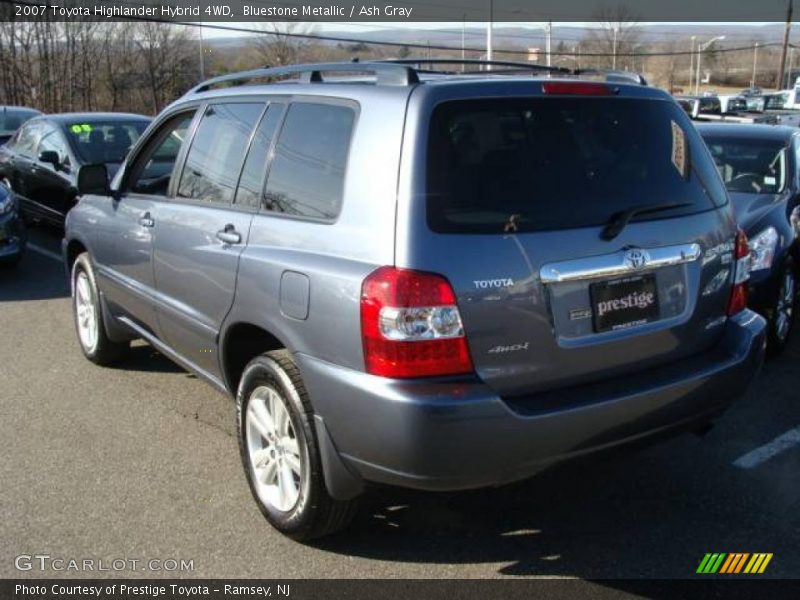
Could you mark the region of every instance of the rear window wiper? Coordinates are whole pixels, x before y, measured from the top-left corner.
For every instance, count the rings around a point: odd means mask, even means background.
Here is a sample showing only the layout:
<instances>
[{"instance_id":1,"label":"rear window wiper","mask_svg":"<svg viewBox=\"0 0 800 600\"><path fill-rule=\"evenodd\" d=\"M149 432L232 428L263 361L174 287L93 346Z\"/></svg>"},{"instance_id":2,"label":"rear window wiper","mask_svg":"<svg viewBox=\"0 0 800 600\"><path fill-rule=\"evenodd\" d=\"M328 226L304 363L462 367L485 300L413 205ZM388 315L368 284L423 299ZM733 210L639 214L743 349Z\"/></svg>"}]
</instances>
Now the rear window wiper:
<instances>
[{"instance_id":1,"label":"rear window wiper","mask_svg":"<svg viewBox=\"0 0 800 600\"><path fill-rule=\"evenodd\" d=\"M683 202L681 203L667 203L644 205L633 207L615 214L608 223L601 233L601 238L608 241L612 240L618 236L624 229L633 217L638 215L654 213L691 206L691 202Z\"/></svg>"}]
</instances>

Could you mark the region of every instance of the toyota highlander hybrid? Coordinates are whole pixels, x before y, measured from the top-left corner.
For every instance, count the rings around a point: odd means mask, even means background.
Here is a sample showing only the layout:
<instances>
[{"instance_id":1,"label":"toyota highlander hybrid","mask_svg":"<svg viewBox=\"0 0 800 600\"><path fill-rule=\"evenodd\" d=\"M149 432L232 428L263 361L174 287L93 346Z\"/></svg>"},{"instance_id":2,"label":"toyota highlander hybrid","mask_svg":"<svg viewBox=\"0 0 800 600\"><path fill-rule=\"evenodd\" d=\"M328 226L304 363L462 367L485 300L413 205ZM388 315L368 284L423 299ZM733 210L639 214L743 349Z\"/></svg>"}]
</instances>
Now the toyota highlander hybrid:
<instances>
[{"instance_id":1,"label":"toyota highlander hybrid","mask_svg":"<svg viewBox=\"0 0 800 600\"><path fill-rule=\"evenodd\" d=\"M253 496L271 525L297 540L321 536L346 526L368 484L390 484L425 490L457 490L499 485L531 476L566 458L708 423L745 390L763 362L766 320L746 308L750 253L712 157L683 109L665 92L633 82L592 80L520 65L506 72L419 69L397 61L289 66L224 76L201 84L163 111L137 142L109 185L104 165L82 167L77 180L82 197L67 216L63 255L71 277L75 325L80 346L87 359L105 365L123 357L132 339L140 338L235 399L240 453Z\"/></svg>"}]
</instances>

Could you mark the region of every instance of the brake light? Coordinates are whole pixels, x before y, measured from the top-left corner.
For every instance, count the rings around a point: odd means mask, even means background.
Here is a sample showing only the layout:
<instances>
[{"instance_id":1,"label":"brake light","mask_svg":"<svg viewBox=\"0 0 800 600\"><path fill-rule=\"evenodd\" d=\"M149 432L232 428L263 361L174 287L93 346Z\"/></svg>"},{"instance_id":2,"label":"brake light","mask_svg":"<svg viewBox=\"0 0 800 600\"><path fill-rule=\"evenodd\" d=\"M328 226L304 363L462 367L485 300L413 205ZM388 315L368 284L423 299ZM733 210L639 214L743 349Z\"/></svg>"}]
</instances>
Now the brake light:
<instances>
[{"instance_id":1,"label":"brake light","mask_svg":"<svg viewBox=\"0 0 800 600\"><path fill-rule=\"evenodd\" d=\"M742 311L747 307L748 297L748 283L750 275L750 262L751 258L747 238L743 231L739 230L736 235L734 249L734 283L727 311L728 315L732 316Z\"/></svg>"},{"instance_id":2,"label":"brake light","mask_svg":"<svg viewBox=\"0 0 800 600\"><path fill-rule=\"evenodd\" d=\"M385 377L402 378L464 374L474 371L454 291L447 280L440 275L390 267L381 267L370 274L362 283L361 306L361 328L366 371L371 374Z\"/></svg>"},{"instance_id":3,"label":"brake light","mask_svg":"<svg viewBox=\"0 0 800 600\"><path fill-rule=\"evenodd\" d=\"M606 84L594 82L553 81L542 83L542 90L544 94L561 95L607 96L615 95L614 89Z\"/></svg>"}]
</instances>

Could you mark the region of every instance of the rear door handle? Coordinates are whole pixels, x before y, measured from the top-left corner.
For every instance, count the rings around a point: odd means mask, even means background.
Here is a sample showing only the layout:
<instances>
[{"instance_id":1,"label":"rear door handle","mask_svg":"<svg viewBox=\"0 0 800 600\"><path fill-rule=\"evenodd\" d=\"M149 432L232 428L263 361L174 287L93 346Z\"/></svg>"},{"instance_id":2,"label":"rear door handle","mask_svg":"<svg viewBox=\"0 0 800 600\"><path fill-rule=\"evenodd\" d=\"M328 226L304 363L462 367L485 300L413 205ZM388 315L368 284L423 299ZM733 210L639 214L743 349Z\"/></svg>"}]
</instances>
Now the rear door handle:
<instances>
[{"instance_id":1,"label":"rear door handle","mask_svg":"<svg viewBox=\"0 0 800 600\"><path fill-rule=\"evenodd\" d=\"M138 221L141 226L145 227L150 228L154 227L154 221L151 216L149 211L143 214Z\"/></svg>"},{"instance_id":2,"label":"rear door handle","mask_svg":"<svg viewBox=\"0 0 800 600\"><path fill-rule=\"evenodd\" d=\"M216 235L217 238L224 243L229 245L238 244L241 242L241 235L237 232L232 224L227 224L223 230L217 232Z\"/></svg>"}]
</instances>

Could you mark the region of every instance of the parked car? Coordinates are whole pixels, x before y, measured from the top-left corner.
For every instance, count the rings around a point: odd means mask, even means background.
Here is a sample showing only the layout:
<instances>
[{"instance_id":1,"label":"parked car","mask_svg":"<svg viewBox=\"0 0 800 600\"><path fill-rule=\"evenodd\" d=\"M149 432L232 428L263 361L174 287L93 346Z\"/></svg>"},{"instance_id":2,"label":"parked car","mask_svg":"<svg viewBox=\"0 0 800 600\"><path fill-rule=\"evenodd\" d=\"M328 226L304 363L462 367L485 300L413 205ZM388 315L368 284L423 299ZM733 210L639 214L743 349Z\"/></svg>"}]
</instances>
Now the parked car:
<instances>
[{"instance_id":1,"label":"parked car","mask_svg":"<svg viewBox=\"0 0 800 600\"><path fill-rule=\"evenodd\" d=\"M744 96L722 95L718 96L721 106L721 112L724 114L732 114L744 112L748 110L747 100Z\"/></svg>"},{"instance_id":2,"label":"parked car","mask_svg":"<svg viewBox=\"0 0 800 600\"><path fill-rule=\"evenodd\" d=\"M759 87L750 87L743 90L739 93L739 96L745 98L747 106L747 111L754 112L762 112L764 109L765 101L763 89Z\"/></svg>"},{"instance_id":3,"label":"parked car","mask_svg":"<svg viewBox=\"0 0 800 600\"><path fill-rule=\"evenodd\" d=\"M752 256L750 286L750 305L769 320L769 347L776 352L784 348L790 336L794 322L800 262L797 237L800 230L800 169L797 164L800 153L800 130L791 127L760 125L731 125L701 124L697 126L710 150L732 199L738 222L749 238Z\"/></svg>"},{"instance_id":4,"label":"parked car","mask_svg":"<svg viewBox=\"0 0 800 600\"><path fill-rule=\"evenodd\" d=\"M24 226L19 218L16 202L8 189L0 184L0 264L4 265L15 266L19 263L25 250L26 240L26 232Z\"/></svg>"},{"instance_id":5,"label":"parked car","mask_svg":"<svg viewBox=\"0 0 800 600\"><path fill-rule=\"evenodd\" d=\"M741 102L741 98L712 97L708 96L701 97L679 96L675 98L678 105L695 121L707 121L741 123L778 123L782 117L775 114L751 114L747 112L743 112L746 108L746 103Z\"/></svg>"},{"instance_id":6,"label":"parked car","mask_svg":"<svg viewBox=\"0 0 800 600\"><path fill-rule=\"evenodd\" d=\"M5 144L19 128L24 123L32 118L43 114L39 111L31 108L14 106L2 106L0 109L0 145Z\"/></svg>"},{"instance_id":7,"label":"parked car","mask_svg":"<svg viewBox=\"0 0 800 600\"><path fill-rule=\"evenodd\" d=\"M705 425L746 389L763 361L766 321L746 308L747 240L737 227L724 185L692 122L664 91L642 85L480 72L426 74L404 64L363 62L289 66L223 76L196 87L166 109L132 150L109 186L103 166L81 170L81 201L67 216L63 252L72 283L75 322L80 349L93 362L107 365L124 355L132 338L140 338L236 399L238 439L246 476L259 509L278 530L298 540L318 537L345 526L368 482L431 490L456 490L498 485L528 477L563 459ZM296 76L292 84L256 82Z\"/></svg>"},{"instance_id":8,"label":"parked car","mask_svg":"<svg viewBox=\"0 0 800 600\"><path fill-rule=\"evenodd\" d=\"M64 113L37 117L27 121L5 145L0 147L0 179L17 197L22 215L28 219L45 221L59 226L63 225L65 216L76 202L78 172L83 165L104 163L110 173L114 173L130 148L152 120L145 116L119 113Z\"/></svg>"},{"instance_id":9,"label":"parked car","mask_svg":"<svg viewBox=\"0 0 800 600\"><path fill-rule=\"evenodd\" d=\"M711 114L718 115L722 113L722 109L720 99L715 96L678 96L676 99L678 103L692 118L696 118L701 114Z\"/></svg>"},{"instance_id":10,"label":"parked car","mask_svg":"<svg viewBox=\"0 0 800 600\"><path fill-rule=\"evenodd\" d=\"M739 95L747 98L754 97L758 97L763 95L763 90L759 87L750 87L742 90Z\"/></svg>"}]
</instances>

